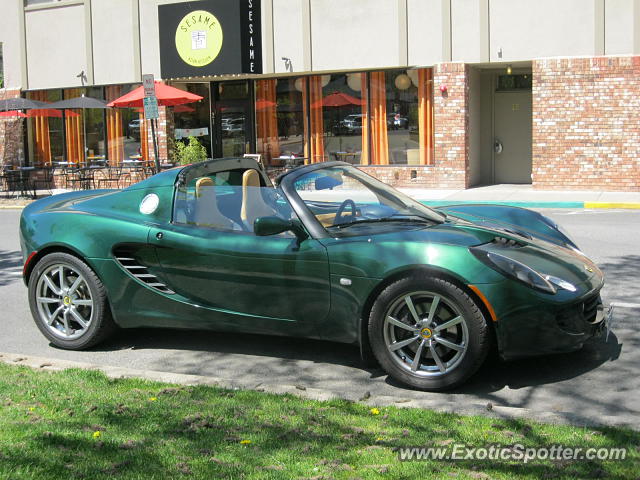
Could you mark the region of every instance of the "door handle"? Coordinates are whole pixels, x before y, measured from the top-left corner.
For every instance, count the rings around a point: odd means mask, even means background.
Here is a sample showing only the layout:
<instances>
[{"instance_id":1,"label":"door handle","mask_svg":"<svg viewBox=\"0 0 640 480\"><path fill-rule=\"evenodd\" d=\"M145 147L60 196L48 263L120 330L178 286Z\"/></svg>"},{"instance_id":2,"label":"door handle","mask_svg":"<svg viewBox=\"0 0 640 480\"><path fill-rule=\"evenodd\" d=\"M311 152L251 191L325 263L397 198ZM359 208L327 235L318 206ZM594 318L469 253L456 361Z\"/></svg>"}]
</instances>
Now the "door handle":
<instances>
[{"instance_id":1,"label":"door handle","mask_svg":"<svg viewBox=\"0 0 640 480\"><path fill-rule=\"evenodd\" d=\"M494 150L496 154L498 154L502 153L503 149L503 146L499 139L495 138L494 141Z\"/></svg>"}]
</instances>

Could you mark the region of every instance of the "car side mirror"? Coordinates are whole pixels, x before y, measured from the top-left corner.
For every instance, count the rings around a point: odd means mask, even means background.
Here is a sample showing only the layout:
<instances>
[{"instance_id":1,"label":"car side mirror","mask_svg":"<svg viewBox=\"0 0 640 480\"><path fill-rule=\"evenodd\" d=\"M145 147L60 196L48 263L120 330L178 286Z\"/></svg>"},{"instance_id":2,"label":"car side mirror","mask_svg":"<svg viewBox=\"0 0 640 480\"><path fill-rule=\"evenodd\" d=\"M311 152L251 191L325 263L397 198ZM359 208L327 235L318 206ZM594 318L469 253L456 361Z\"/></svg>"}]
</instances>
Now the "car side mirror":
<instances>
[{"instance_id":1,"label":"car side mirror","mask_svg":"<svg viewBox=\"0 0 640 480\"><path fill-rule=\"evenodd\" d=\"M327 176L318 177L315 181L315 190L321 190L332 189L343 184L342 178L337 178L332 176L326 175Z\"/></svg>"},{"instance_id":2,"label":"car side mirror","mask_svg":"<svg viewBox=\"0 0 640 480\"><path fill-rule=\"evenodd\" d=\"M288 231L290 231L295 234L299 242L304 240L309 237L300 224L296 221L286 220L282 218L274 216L257 217L254 222L254 232L256 236L267 236L276 235Z\"/></svg>"}]
</instances>

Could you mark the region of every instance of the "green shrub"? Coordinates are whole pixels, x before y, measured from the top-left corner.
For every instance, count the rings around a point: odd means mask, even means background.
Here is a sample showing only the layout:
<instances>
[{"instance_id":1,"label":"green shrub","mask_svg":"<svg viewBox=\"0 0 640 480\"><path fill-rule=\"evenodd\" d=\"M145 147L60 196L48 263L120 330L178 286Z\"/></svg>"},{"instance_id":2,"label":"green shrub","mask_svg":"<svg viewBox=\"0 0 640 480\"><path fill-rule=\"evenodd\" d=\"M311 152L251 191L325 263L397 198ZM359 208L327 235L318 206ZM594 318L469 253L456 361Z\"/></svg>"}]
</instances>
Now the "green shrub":
<instances>
[{"instance_id":1,"label":"green shrub","mask_svg":"<svg viewBox=\"0 0 640 480\"><path fill-rule=\"evenodd\" d=\"M195 137L191 136L188 139L188 145L181 141L175 142L175 158L178 163L184 165L200 162L207 159L207 150Z\"/></svg>"}]
</instances>

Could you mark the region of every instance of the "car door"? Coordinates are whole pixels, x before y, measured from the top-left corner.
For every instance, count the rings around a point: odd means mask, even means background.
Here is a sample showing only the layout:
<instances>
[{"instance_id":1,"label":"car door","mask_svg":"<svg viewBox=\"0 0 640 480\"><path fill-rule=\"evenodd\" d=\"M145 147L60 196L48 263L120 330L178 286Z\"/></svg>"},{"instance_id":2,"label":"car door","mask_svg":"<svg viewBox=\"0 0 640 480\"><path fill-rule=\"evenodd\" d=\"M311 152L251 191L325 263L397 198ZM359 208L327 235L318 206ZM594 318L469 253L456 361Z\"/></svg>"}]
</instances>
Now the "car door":
<instances>
[{"instance_id":1,"label":"car door","mask_svg":"<svg viewBox=\"0 0 640 480\"><path fill-rule=\"evenodd\" d=\"M239 213L242 208L242 186L226 185L211 185L216 204L213 209L208 202L205 215L213 218L178 219L166 226L151 229L149 241L155 246L160 267L159 275L170 288L197 308L212 322L234 326L247 331L298 333L313 336L315 325L328 315L330 300L328 256L323 244L311 238L300 241L291 231L272 236L260 237L254 234L251 227L244 225ZM196 201L202 201L205 196L202 192ZM280 214L275 211L266 210L262 213Z\"/></svg>"}]
</instances>

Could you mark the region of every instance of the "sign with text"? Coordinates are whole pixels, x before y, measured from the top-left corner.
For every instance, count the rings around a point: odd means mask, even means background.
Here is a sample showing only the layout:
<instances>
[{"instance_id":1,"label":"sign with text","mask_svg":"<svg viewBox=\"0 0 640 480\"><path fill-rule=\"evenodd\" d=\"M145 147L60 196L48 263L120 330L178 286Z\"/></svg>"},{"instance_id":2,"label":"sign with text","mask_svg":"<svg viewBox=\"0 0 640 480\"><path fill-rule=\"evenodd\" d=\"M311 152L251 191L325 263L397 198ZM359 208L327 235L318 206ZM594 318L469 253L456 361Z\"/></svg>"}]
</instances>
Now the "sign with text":
<instances>
[{"instance_id":1,"label":"sign with text","mask_svg":"<svg viewBox=\"0 0 640 480\"><path fill-rule=\"evenodd\" d=\"M145 118L148 119L155 119L159 118L157 98L155 95L150 97L144 97L143 101Z\"/></svg>"},{"instance_id":2,"label":"sign with text","mask_svg":"<svg viewBox=\"0 0 640 480\"><path fill-rule=\"evenodd\" d=\"M225 74L252 73L262 73L261 15L260 10L260 0L204 0L200 1L158 5L161 72L163 78L198 77Z\"/></svg>"},{"instance_id":3,"label":"sign with text","mask_svg":"<svg viewBox=\"0 0 640 480\"><path fill-rule=\"evenodd\" d=\"M155 91L154 74L143 74L142 77L143 82L144 96L147 97L155 96Z\"/></svg>"}]
</instances>

